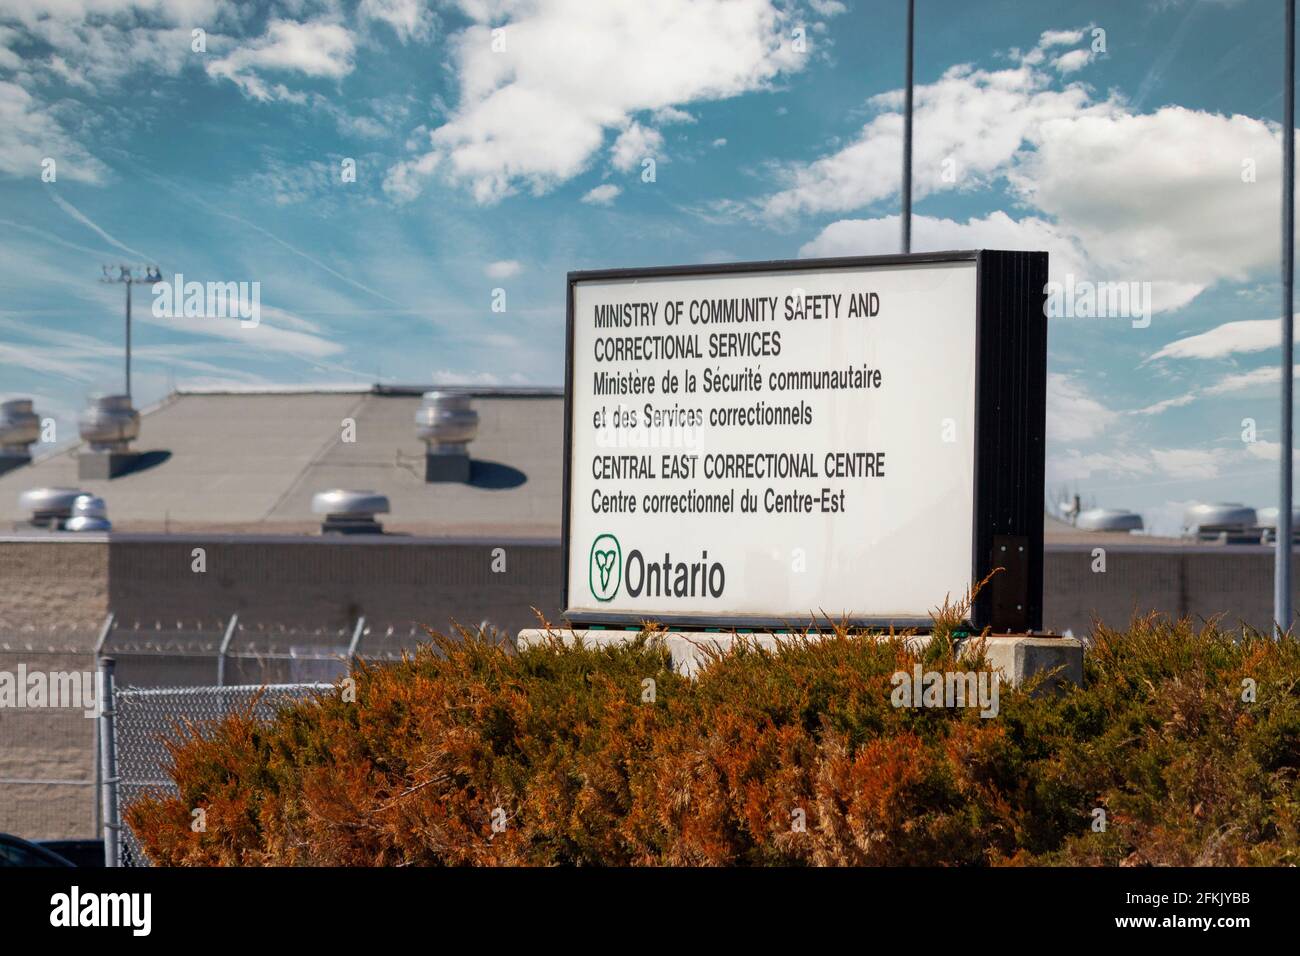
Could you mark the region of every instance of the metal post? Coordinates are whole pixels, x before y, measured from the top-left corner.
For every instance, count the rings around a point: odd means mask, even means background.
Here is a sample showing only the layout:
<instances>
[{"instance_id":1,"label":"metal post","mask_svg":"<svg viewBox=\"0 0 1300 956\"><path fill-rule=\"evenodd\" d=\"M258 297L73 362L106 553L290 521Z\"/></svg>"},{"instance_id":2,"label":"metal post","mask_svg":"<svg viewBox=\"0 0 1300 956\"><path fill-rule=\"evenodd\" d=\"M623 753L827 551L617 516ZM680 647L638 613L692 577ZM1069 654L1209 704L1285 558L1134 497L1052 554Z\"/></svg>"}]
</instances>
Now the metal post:
<instances>
[{"instance_id":1,"label":"metal post","mask_svg":"<svg viewBox=\"0 0 1300 956\"><path fill-rule=\"evenodd\" d=\"M238 621L238 614L232 614L221 643L219 651L217 677L217 684L220 688L225 686L225 663L227 651L233 637Z\"/></svg>"},{"instance_id":2,"label":"metal post","mask_svg":"<svg viewBox=\"0 0 1300 956\"><path fill-rule=\"evenodd\" d=\"M103 768L102 781L102 828L106 867L115 867L119 865L118 850L120 823L118 817L118 781L115 749L114 726L115 707L114 688L114 658L105 657L100 660L99 671L101 676L99 733L100 761Z\"/></svg>"},{"instance_id":3,"label":"metal post","mask_svg":"<svg viewBox=\"0 0 1300 956\"><path fill-rule=\"evenodd\" d=\"M132 283L129 279L126 283L126 313L125 336L125 394L129 400L131 396L131 289Z\"/></svg>"},{"instance_id":4,"label":"metal post","mask_svg":"<svg viewBox=\"0 0 1300 956\"><path fill-rule=\"evenodd\" d=\"M94 833L101 833L103 820L102 811L103 800L98 799L104 777L102 759L102 721L96 721L95 730L96 735L94 752L95 768L95 791L96 797L93 801L95 810ZM94 655L97 671L101 668L100 657L104 646L112 630L115 618L114 613L110 612L105 617L95 644Z\"/></svg>"},{"instance_id":5,"label":"metal post","mask_svg":"<svg viewBox=\"0 0 1300 956\"><path fill-rule=\"evenodd\" d=\"M914 0L908 0L907 7L906 51L906 68L902 180L901 199L902 203L901 218L902 252L906 254L911 252L912 163L913 85L914 7Z\"/></svg>"},{"instance_id":6,"label":"metal post","mask_svg":"<svg viewBox=\"0 0 1300 956\"><path fill-rule=\"evenodd\" d=\"M360 616L357 621L347 654L348 658L348 665L350 669L356 667L357 654L360 642L364 633L366 620L364 616Z\"/></svg>"},{"instance_id":7,"label":"metal post","mask_svg":"<svg viewBox=\"0 0 1300 956\"><path fill-rule=\"evenodd\" d=\"M1274 615L1279 633L1289 632L1292 622L1291 594L1293 443L1293 361L1294 323L1293 319L1295 127L1295 0L1287 0L1286 13L1284 112L1283 125L1283 205L1282 214L1283 248L1282 275L1283 297L1282 332L1282 374L1281 459L1279 497L1275 548Z\"/></svg>"}]
</instances>

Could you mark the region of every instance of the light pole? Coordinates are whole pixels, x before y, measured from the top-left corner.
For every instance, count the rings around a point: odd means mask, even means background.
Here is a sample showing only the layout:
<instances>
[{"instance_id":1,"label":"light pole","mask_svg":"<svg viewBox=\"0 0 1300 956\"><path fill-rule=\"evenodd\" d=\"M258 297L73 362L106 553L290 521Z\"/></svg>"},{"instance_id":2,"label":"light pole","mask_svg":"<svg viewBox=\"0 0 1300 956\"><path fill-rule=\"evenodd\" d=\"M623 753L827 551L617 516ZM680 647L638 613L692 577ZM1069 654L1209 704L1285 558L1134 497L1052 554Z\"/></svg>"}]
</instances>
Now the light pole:
<instances>
[{"instance_id":1,"label":"light pole","mask_svg":"<svg viewBox=\"0 0 1300 956\"><path fill-rule=\"evenodd\" d=\"M908 0L907 7L905 90L903 152L901 200L901 251L905 254L911 251L912 161L913 86L914 0Z\"/></svg>"},{"instance_id":2,"label":"light pole","mask_svg":"<svg viewBox=\"0 0 1300 956\"><path fill-rule=\"evenodd\" d=\"M1281 368L1282 395L1281 458L1279 498L1275 548L1274 615L1278 633L1287 633L1292 623L1291 595L1293 439L1293 344L1294 336L1293 303L1294 243L1295 33L1295 0L1286 1L1285 75L1283 131L1282 283L1283 293Z\"/></svg>"},{"instance_id":3,"label":"light pole","mask_svg":"<svg viewBox=\"0 0 1300 956\"><path fill-rule=\"evenodd\" d=\"M131 286L139 282L151 285L161 280L160 269L154 265L144 265L137 267L126 265L109 266L101 265L102 275L100 281L108 283L120 283L125 285L125 394L129 400L131 396ZM111 272L114 268L118 273L115 277Z\"/></svg>"}]
</instances>

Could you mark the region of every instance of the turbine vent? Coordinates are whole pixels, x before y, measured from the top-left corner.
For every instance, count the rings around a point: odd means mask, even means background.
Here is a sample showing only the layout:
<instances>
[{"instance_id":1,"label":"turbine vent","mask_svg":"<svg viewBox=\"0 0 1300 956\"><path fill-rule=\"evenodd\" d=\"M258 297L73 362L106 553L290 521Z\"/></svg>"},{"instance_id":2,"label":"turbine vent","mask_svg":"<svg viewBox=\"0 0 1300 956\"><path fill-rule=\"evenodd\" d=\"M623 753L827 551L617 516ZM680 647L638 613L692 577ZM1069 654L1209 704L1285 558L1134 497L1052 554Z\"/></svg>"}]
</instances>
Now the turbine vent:
<instances>
[{"instance_id":1,"label":"turbine vent","mask_svg":"<svg viewBox=\"0 0 1300 956\"><path fill-rule=\"evenodd\" d=\"M469 482L472 465L467 447L477 435L479 416L472 404L472 397L468 394L449 391L436 390L424 393L422 403L415 416L417 434L426 444L426 482Z\"/></svg>"},{"instance_id":2,"label":"turbine vent","mask_svg":"<svg viewBox=\"0 0 1300 956\"><path fill-rule=\"evenodd\" d=\"M383 534L383 527L376 519L376 515L389 513L390 505L387 496L371 491L359 491L335 489L314 494L312 501L312 512L324 516L321 529L323 534Z\"/></svg>"}]
</instances>

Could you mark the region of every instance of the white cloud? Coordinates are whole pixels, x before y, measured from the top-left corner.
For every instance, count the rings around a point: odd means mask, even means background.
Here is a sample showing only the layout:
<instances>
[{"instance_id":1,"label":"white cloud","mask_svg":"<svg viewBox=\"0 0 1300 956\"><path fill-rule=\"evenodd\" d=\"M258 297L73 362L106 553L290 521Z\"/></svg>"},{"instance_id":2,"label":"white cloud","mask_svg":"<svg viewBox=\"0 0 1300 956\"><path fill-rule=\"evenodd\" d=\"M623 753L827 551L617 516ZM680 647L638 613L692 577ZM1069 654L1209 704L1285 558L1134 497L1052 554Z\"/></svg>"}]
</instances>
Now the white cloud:
<instances>
[{"instance_id":1,"label":"white cloud","mask_svg":"<svg viewBox=\"0 0 1300 956\"><path fill-rule=\"evenodd\" d=\"M1242 373L1236 373L1224 376L1214 383L1201 390L1201 395L1218 396L1243 392L1263 387L1269 387L1279 384L1281 380L1281 370L1279 366L1265 366ZM1293 375L1300 371L1300 366L1294 366Z\"/></svg>"},{"instance_id":2,"label":"white cloud","mask_svg":"<svg viewBox=\"0 0 1300 956\"><path fill-rule=\"evenodd\" d=\"M362 0L357 12L361 18L381 21L390 26L401 42L405 43L413 39L421 41L429 39L433 33L434 20L432 12L423 0Z\"/></svg>"},{"instance_id":3,"label":"white cloud","mask_svg":"<svg viewBox=\"0 0 1300 956\"><path fill-rule=\"evenodd\" d=\"M355 46L351 33L342 25L322 19L303 23L277 19L270 22L263 36L237 48L227 55L208 64L206 68L210 76L229 78L252 98L263 101L278 100L306 103L306 95L289 89L281 83L270 84L261 76L261 72L294 73L316 79L340 79L352 72Z\"/></svg>"},{"instance_id":4,"label":"white cloud","mask_svg":"<svg viewBox=\"0 0 1300 956\"><path fill-rule=\"evenodd\" d=\"M57 176L63 179L93 183L100 183L108 177L107 167L64 131L42 103L17 84L0 80L0 173L38 180L42 173L42 162L47 158L54 159Z\"/></svg>"},{"instance_id":5,"label":"white cloud","mask_svg":"<svg viewBox=\"0 0 1300 956\"><path fill-rule=\"evenodd\" d=\"M475 22L450 38L460 83L460 104L447 121L431 132L426 156L405 162L391 172L389 192L399 199L409 199L418 188L419 179L436 169L453 183L466 186L478 203L493 203L525 186L540 195L586 169L611 129L625 129L638 113L677 109L690 102L721 99L770 87L779 76L799 70L807 59L793 50L787 36L796 14L772 0L605 0L597 5L561 0L461 0L462 11ZM492 29L501 26L504 48L494 52Z\"/></svg>"},{"instance_id":6,"label":"white cloud","mask_svg":"<svg viewBox=\"0 0 1300 956\"><path fill-rule=\"evenodd\" d=\"M917 88L914 200L936 190L967 188L1005 179L1012 198L1027 208L1021 223L1037 223L1038 238L1053 240L1053 275L1061 278L1057 252L1066 252L1076 279L1150 283L1154 313L1180 308L1220 281L1242 281L1275 268L1279 242L1275 231L1258 227L1274 219L1280 187L1280 132L1264 120L1170 107L1139 115L1114 96L1099 102L1082 83L1062 84L1027 55L1015 68L993 72L953 66L938 82ZM823 157L779 170L785 186L751 204L721 204L722 209L781 222L800 215L843 212L895 197L899 187L898 158L901 152L900 90L871 99L881 110L850 143ZM1046 33L1035 53L1072 40ZM945 168L957 174L946 182Z\"/></svg>"},{"instance_id":7,"label":"white cloud","mask_svg":"<svg viewBox=\"0 0 1300 956\"><path fill-rule=\"evenodd\" d=\"M1254 459L1275 462L1281 461L1281 443L1260 439L1245 445L1246 452L1249 457ZM1300 459L1300 449L1293 448L1293 459Z\"/></svg>"},{"instance_id":8,"label":"white cloud","mask_svg":"<svg viewBox=\"0 0 1300 956\"><path fill-rule=\"evenodd\" d=\"M50 20L62 22L82 22L93 16L118 17L140 11L160 17L168 23L175 23L187 20L214 19L227 4L224 0L25 0L6 4L5 15L29 27Z\"/></svg>"},{"instance_id":9,"label":"white cloud","mask_svg":"<svg viewBox=\"0 0 1300 956\"><path fill-rule=\"evenodd\" d=\"M1037 130L1052 119L1108 109L1106 105L1090 104L1088 91L1077 83L1060 90L1051 88L1050 76L1023 64L1001 71L975 70L966 64L952 67L935 83L917 86L914 95L914 200L939 190L977 187L1004 173ZM780 173L786 187L759 201L758 210L763 217L780 221L800 214L840 212L861 207L897 194L902 180L898 162L902 152L902 91L894 91L871 98L870 104L880 111L849 144L811 163L787 165ZM948 170L953 171L952 182L944 178Z\"/></svg>"},{"instance_id":10,"label":"white cloud","mask_svg":"<svg viewBox=\"0 0 1300 956\"><path fill-rule=\"evenodd\" d=\"M1202 333L1176 340L1166 345L1153 354L1147 361L1168 358L1197 358L1204 359L1221 358L1237 353L1252 353L1280 347L1281 339L1281 319L1265 319L1228 322Z\"/></svg>"},{"instance_id":11,"label":"white cloud","mask_svg":"<svg viewBox=\"0 0 1300 956\"><path fill-rule=\"evenodd\" d=\"M1087 479L1095 475L1109 478L1124 477L1142 477L1152 474L1155 465L1149 455L1125 450L1085 453L1070 449L1064 453L1051 455L1046 461L1046 483L1050 486Z\"/></svg>"},{"instance_id":12,"label":"white cloud","mask_svg":"<svg viewBox=\"0 0 1300 956\"><path fill-rule=\"evenodd\" d=\"M1053 65L1059 73L1064 75L1078 71L1089 63L1091 56L1091 51L1087 49L1080 49L1071 51L1058 57L1053 61Z\"/></svg>"},{"instance_id":13,"label":"white cloud","mask_svg":"<svg viewBox=\"0 0 1300 956\"><path fill-rule=\"evenodd\" d=\"M522 264L516 260L501 260L488 263L484 270L486 276L495 279L506 279L518 275L522 270Z\"/></svg>"},{"instance_id":14,"label":"white cloud","mask_svg":"<svg viewBox=\"0 0 1300 956\"><path fill-rule=\"evenodd\" d=\"M1071 46L1080 42L1085 35L1083 30L1049 30L1041 34L1038 47L1042 49L1048 49L1058 46Z\"/></svg>"},{"instance_id":15,"label":"white cloud","mask_svg":"<svg viewBox=\"0 0 1300 956\"><path fill-rule=\"evenodd\" d=\"M1164 473L1174 477L1182 477L1208 479L1218 475L1223 455L1216 451L1200 449L1156 449L1151 452L1152 457L1158 468Z\"/></svg>"},{"instance_id":16,"label":"white cloud","mask_svg":"<svg viewBox=\"0 0 1300 956\"><path fill-rule=\"evenodd\" d=\"M397 163L388 170L383 181L383 190L398 202L407 202L413 200L420 194L422 187L422 180L433 173L440 163L442 157L437 153L430 152L415 159Z\"/></svg>"},{"instance_id":17,"label":"white cloud","mask_svg":"<svg viewBox=\"0 0 1300 956\"><path fill-rule=\"evenodd\" d=\"M1162 477L1173 479L1210 479L1219 475L1223 464L1230 456L1221 451L1191 448L1171 448L1142 451L1121 448L1112 451L1083 453L1073 450L1048 458L1046 483L1051 486L1099 477L1110 479L1129 477L1139 478Z\"/></svg>"},{"instance_id":18,"label":"white cloud","mask_svg":"<svg viewBox=\"0 0 1300 956\"><path fill-rule=\"evenodd\" d=\"M31 0L23 3L7 3L0 15L0 69L14 71L0 90L0 171L31 175L30 155L35 150L58 161L59 177L87 182L104 182L107 170L81 147L67 129L85 116L86 107L75 98L48 102L45 91L51 84L71 86L81 93L104 97L117 92L128 75L175 76L187 67L198 68L202 59L191 54L191 24L201 23L208 29L211 50L225 41L217 31L224 22L237 22L238 12L223 0Z\"/></svg>"},{"instance_id":19,"label":"white cloud","mask_svg":"<svg viewBox=\"0 0 1300 956\"><path fill-rule=\"evenodd\" d=\"M1186 406L1195 400L1197 394L1193 392L1160 401L1136 410L1135 414L1144 415L1152 415L1159 414L1171 408Z\"/></svg>"},{"instance_id":20,"label":"white cloud","mask_svg":"<svg viewBox=\"0 0 1300 956\"><path fill-rule=\"evenodd\" d=\"M606 183L593 188L582 197L581 201L592 205L607 206L611 205L613 201L622 191L620 186Z\"/></svg>"},{"instance_id":21,"label":"white cloud","mask_svg":"<svg viewBox=\"0 0 1300 956\"><path fill-rule=\"evenodd\" d=\"M243 345L254 352L266 351L288 354L306 358L319 359L338 354L344 350L342 346L316 333L317 326L284 310L262 306L259 323L255 326L246 327L238 320L210 317L155 316L148 310L140 309L140 317L143 321L177 331L218 338Z\"/></svg>"},{"instance_id":22,"label":"white cloud","mask_svg":"<svg viewBox=\"0 0 1300 956\"><path fill-rule=\"evenodd\" d=\"M1077 442L1094 439L1111 427L1119 416L1092 397L1082 385L1067 374L1053 373L1048 375L1046 408L1047 434L1050 441Z\"/></svg>"},{"instance_id":23,"label":"white cloud","mask_svg":"<svg viewBox=\"0 0 1300 956\"><path fill-rule=\"evenodd\" d=\"M914 251L986 248L1017 250L1045 250L1049 252L1049 275L1055 277L1072 271L1078 273L1084 271L1085 258L1073 240L1052 223L1039 218L1013 219L1001 210L982 218L963 222L926 216L913 216L912 241ZM846 219L832 223L799 250L802 257L821 257L893 253L898 251L901 231L899 215L892 215L869 219Z\"/></svg>"},{"instance_id":24,"label":"white cloud","mask_svg":"<svg viewBox=\"0 0 1300 956\"><path fill-rule=\"evenodd\" d=\"M618 136L610 150L611 164L620 171L627 172L639 166L646 157L656 158L661 154L664 143L662 133L633 121Z\"/></svg>"},{"instance_id":25,"label":"white cloud","mask_svg":"<svg viewBox=\"0 0 1300 956\"><path fill-rule=\"evenodd\" d=\"M484 371L470 371L447 369L435 369L433 374L432 382L436 385L456 385L463 386L478 385L485 386L498 385L502 383L501 377L495 373Z\"/></svg>"},{"instance_id":26,"label":"white cloud","mask_svg":"<svg viewBox=\"0 0 1300 956\"><path fill-rule=\"evenodd\" d=\"M1280 134L1262 120L1167 107L1150 114L1135 115L1119 110L1056 119L1043 124L1036 133L1036 149L1023 157L1010 174L1023 199L1059 222L1079 240L1100 272L1110 277L1167 284L1164 307L1185 303L1219 280L1239 281L1276 266L1280 242L1274 231L1258 226L1275 218L1280 187ZM1256 182L1242 182L1243 159L1255 161Z\"/></svg>"},{"instance_id":27,"label":"white cloud","mask_svg":"<svg viewBox=\"0 0 1300 956\"><path fill-rule=\"evenodd\" d=\"M1202 397L1215 397L1245 393L1262 390L1275 392L1281 378L1280 366L1272 365L1261 367L1244 372L1225 375L1209 385L1193 389L1181 395L1158 402L1138 410L1135 414L1148 415L1159 414L1170 408L1185 406ZM1293 367L1293 374L1300 379L1300 364Z\"/></svg>"},{"instance_id":28,"label":"white cloud","mask_svg":"<svg viewBox=\"0 0 1300 956\"><path fill-rule=\"evenodd\" d=\"M684 124L693 124L697 122L693 115L683 110L671 106L655 110L652 115L654 123L661 125Z\"/></svg>"},{"instance_id":29,"label":"white cloud","mask_svg":"<svg viewBox=\"0 0 1300 956\"><path fill-rule=\"evenodd\" d=\"M22 70L17 80L34 93L36 85L53 77L84 90L105 93L104 88L116 88L124 78L139 71L174 76L187 66L198 66L201 60L191 52L191 28L199 24L207 30L210 50L225 42L221 29L240 25L242 13L231 0L28 0L22 3L7 2L1 15L8 25L0 28L0 65ZM21 43L24 48L20 57L13 48Z\"/></svg>"}]
</instances>

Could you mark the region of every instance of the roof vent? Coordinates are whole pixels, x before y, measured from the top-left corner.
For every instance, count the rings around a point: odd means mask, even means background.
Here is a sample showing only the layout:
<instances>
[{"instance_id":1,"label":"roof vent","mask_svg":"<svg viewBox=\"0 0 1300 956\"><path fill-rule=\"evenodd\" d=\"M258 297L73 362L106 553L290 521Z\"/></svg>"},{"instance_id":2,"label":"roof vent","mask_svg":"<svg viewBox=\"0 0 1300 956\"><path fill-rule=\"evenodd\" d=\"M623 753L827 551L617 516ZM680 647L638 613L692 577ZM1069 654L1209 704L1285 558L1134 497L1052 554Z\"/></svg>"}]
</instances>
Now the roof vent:
<instances>
[{"instance_id":1,"label":"roof vent","mask_svg":"<svg viewBox=\"0 0 1300 956\"><path fill-rule=\"evenodd\" d=\"M33 402L29 399L14 399L0 403L0 475L29 462L31 457L30 446L38 440L40 433L40 420L33 410Z\"/></svg>"},{"instance_id":2,"label":"roof vent","mask_svg":"<svg viewBox=\"0 0 1300 956\"><path fill-rule=\"evenodd\" d=\"M65 530L72 532L106 532L111 530L111 523L107 518L107 512L104 500L98 496L83 494L76 498L72 508L72 517L66 522Z\"/></svg>"},{"instance_id":3,"label":"roof vent","mask_svg":"<svg viewBox=\"0 0 1300 956\"><path fill-rule=\"evenodd\" d=\"M89 445L89 452L82 452L78 457L78 478L108 480L129 473L136 465L140 456L128 449L129 442L139 436L140 414L132 407L130 395L91 395L90 403L78 419L81 438Z\"/></svg>"},{"instance_id":4,"label":"roof vent","mask_svg":"<svg viewBox=\"0 0 1300 956\"><path fill-rule=\"evenodd\" d=\"M20 508L32 515L30 521L33 526L55 530L61 530L72 515L74 503L85 494L81 490L61 487L39 487L22 492L19 497Z\"/></svg>"},{"instance_id":5,"label":"roof vent","mask_svg":"<svg viewBox=\"0 0 1300 956\"><path fill-rule=\"evenodd\" d=\"M129 395L95 395L90 398L90 403L78 420L81 438L90 445L93 452L122 452L127 450L127 445L139 435L139 413L132 408Z\"/></svg>"},{"instance_id":6,"label":"roof vent","mask_svg":"<svg viewBox=\"0 0 1300 956\"><path fill-rule=\"evenodd\" d=\"M1202 503L1189 506L1184 513L1183 532L1185 536L1207 541L1218 541L1222 543L1242 543L1260 540L1255 509L1236 503Z\"/></svg>"},{"instance_id":7,"label":"roof vent","mask_svg":"<svg viewBox=\"0 0 1300 956\"><path fill-rule=\"evenodd\" d=\"M1278 507L1270 507L1257 510L1257 522L1261 532L1260 539L1262 544L1276 542ZM1292 519L1292 532L1293 542L1300 542L1300 507L1293 508Z\"/></svg>"},{"instance_id":8,"label":"roof vent","mask_svg":"<svg viewBox=\"0 0 1300 956\"><path fill-rule=\"evenodd\" d=\"M1123 509L1096 508L1078 513L1075 526L1081 530L1096 532L1125 532L1142 531L1144 527L1143 520L1139 514Z\"/></svg>"},{"instance_id":9,"label":"roof vent","mask_svg":"<svg viewBox=\"0 0 1300 956\"><path fill-rule=\"evenodd\" d=\"M426 444L426 482L468 482L471 472L468 445L476 436L480 417L473 407L470 394L444 391L429 391L424 394L422 404L415 414L418 435Z\"/></svg>"},{"instance_id":10,"label":"roof vent","mask_svg":"<svg viewBox=\"0 0 1300 956\"><path fill-rule=\"evenodd\" d=\"M387 496L371 491L356 491L336 489L314 494L312 501L312 512L325 516L321 529L323 533L362 534L383 534L382 525L376 520L375 515L389 513L390 507Z\"/></svg>"}]
</instances>

